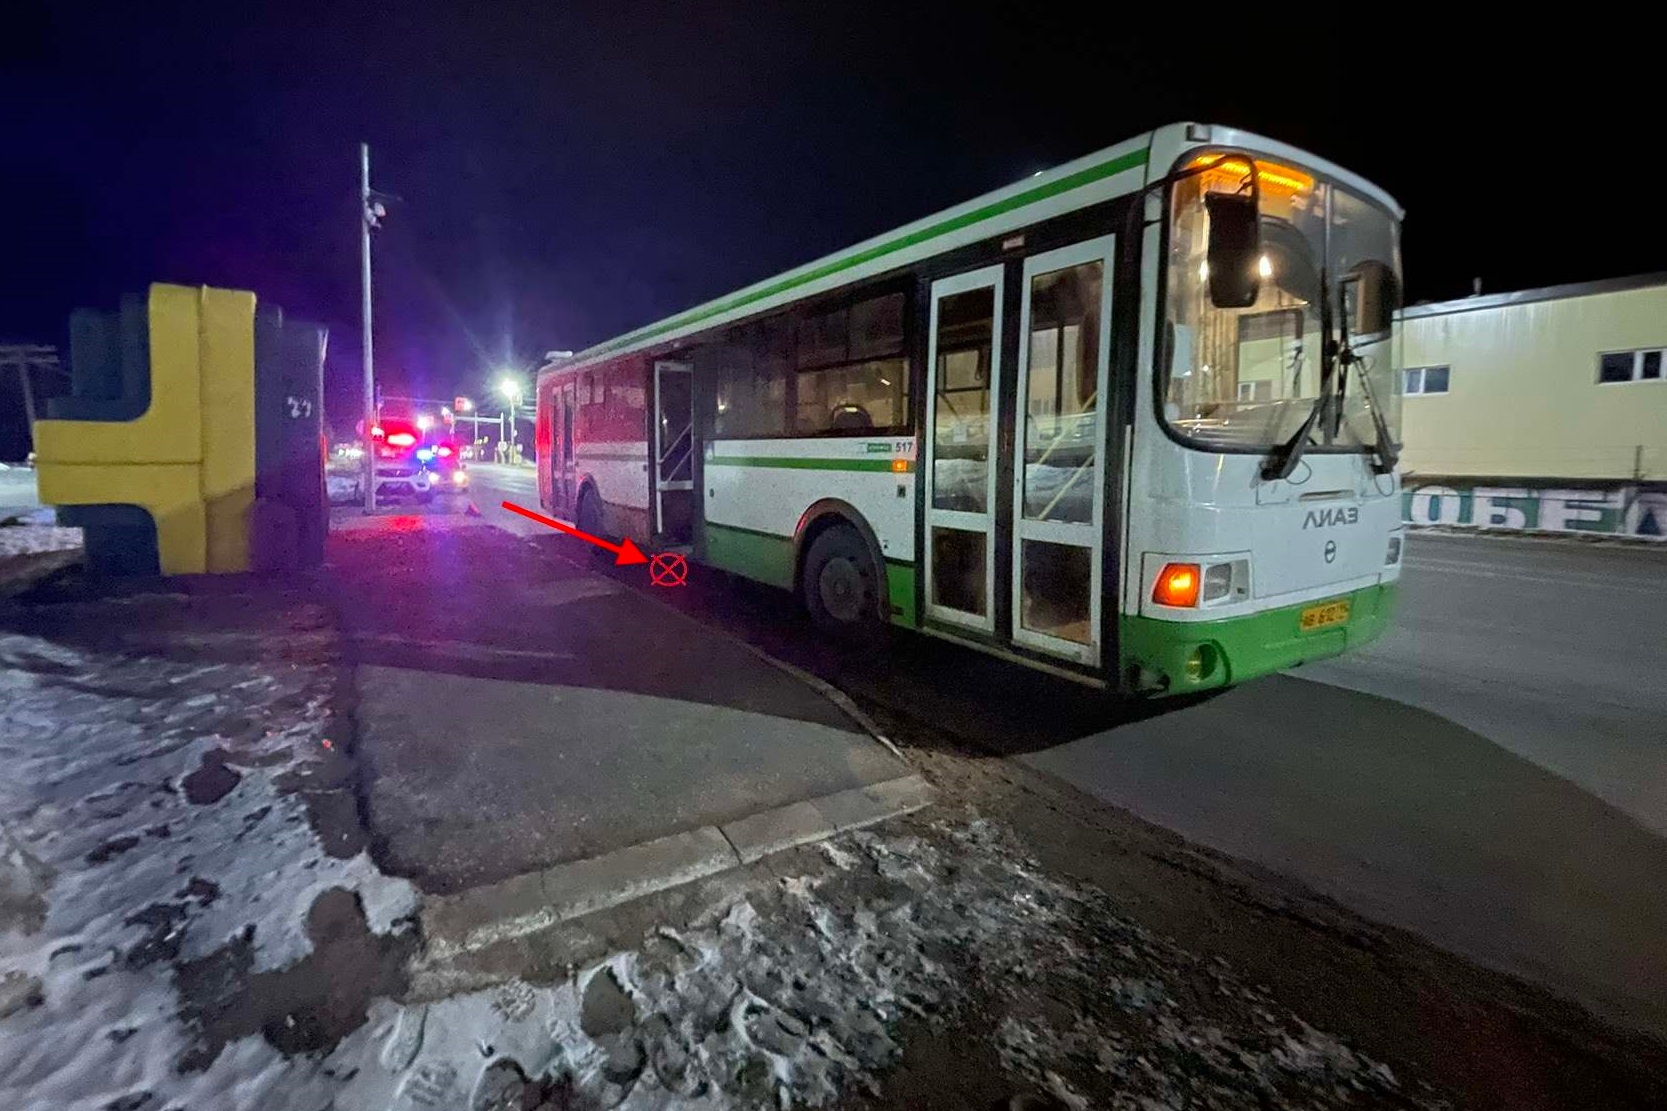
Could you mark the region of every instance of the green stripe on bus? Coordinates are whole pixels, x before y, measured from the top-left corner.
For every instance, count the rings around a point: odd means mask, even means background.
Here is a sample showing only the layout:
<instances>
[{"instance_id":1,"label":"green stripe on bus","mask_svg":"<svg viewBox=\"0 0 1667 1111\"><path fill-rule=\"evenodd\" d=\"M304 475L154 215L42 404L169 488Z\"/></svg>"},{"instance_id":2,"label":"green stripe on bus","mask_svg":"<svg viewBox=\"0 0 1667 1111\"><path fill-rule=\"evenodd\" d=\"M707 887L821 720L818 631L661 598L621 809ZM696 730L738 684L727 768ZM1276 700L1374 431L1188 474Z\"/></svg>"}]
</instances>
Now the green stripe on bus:
<instances>
[{"instance_id":1,"label":"green stripe on bus","mask_svg":"<svg viewBox=\"0 0 1667 1111\"><path fill-rule=\"evenodd\" d=\"M707 522L705 526L706 550L705 561L714 567L791 591L793 585L793 547L791 539Z\"/></svg>"},{"instance_id":2,"label":"green stripe on bus","mask_svg":"<svg viewBox=\"0 0 1667 1111\"><path fill-rule=\"evenodd\" d=\"M581 354L587 360L694 324L777 295L1004 214L1146 164L1149 152L1142 148L1048 183L846 256L838 257L812 270L771 283L763 288L697 309L598 346Z\"/></svg>"},{"instance_id":3,"label":"green stripe on bus","mask_svg":"<svg viewBox=\"0 0 1667 1111\"><path fill-rule=\"evenodd\" d=\"M916 603L916 572L913 564L887 559L885 568L891 623L911 628L917 627Z\"/></svg>"},{"instance_id":4,"label":"green stripe on bus","mask_svg":"<svg viewBox=\"0 0 1667 1111\"><path fill-rule=\"evenodd\" d=\"M1180 622L1123 614L1119 619L1124 671L1139 667L1169 677L1168 693L1179 693L1235 684L1309 661L1327 658L1369 643L1380 636L1392 618L1398 595L1398 583L1366 587L1347 594L1216 621ZM1299 618L1304 609L1345 598L1350 602L1349 619L1343 624L1309 632L1302 631ZM1198 679L1188 678L1187 659L1202 646L1210 655L1214 666Z\"/></svg>"},{"instance_id":5,"label":"green stripe on bus","mask_svg":"<svg viewBox=\"0 0 1667 1111\"><path fill-rule=\"evenodd\" d=\"M789 457L719 456L705 459L706 466L754 467L833 471L893 472L893 461L889 459L836 459ZM907 470L913 471L913 461L907 461Z\"/></svg>"},{"instance_id":6,"label":"green stripe on bus","mask_svg":"<svg viewBox=\"0 0 1667 1111\"><path fill-rule=\"evenodd\" d=\"M706 522L706 563L726 571L789 590L793 588L794 557L793 542L789 538L734 526L718 525ZM884 568L891 623L913 628L918 624L915 601L917 572L914 563L886 558Z\"/></svg>"}]
</instances>

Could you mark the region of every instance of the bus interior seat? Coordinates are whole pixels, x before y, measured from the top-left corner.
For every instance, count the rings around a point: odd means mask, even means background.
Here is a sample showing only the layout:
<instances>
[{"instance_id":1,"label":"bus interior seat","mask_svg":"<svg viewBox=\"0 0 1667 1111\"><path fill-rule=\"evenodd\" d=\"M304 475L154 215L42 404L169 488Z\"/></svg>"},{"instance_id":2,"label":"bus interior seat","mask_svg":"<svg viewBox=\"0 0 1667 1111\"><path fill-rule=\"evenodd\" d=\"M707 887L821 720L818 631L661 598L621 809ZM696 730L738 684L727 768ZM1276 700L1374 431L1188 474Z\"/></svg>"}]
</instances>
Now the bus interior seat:
<instances>
[{"instance_id":1,"label":"bus interior seat","mask_svg":"<svg viewBox=\"0 0 1667 1111\"><path fill-rule=\"evenodd\" d=\"M869 412L862 406L854 403L845 403L836 407L831 414L829 426L831 430L868 430L875 427Z\"/></svg>"}]
</instances>

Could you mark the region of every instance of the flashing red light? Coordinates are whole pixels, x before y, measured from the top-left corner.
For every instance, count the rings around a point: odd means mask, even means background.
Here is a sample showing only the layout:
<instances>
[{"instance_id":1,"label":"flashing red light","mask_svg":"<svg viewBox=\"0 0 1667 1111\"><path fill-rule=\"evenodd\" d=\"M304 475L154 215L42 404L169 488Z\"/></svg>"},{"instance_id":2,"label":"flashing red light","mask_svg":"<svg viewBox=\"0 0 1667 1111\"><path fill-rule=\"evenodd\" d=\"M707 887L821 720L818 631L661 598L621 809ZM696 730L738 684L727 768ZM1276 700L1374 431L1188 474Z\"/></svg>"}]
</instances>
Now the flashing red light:
<instances>
[{"instance_id":1,"label":"flashing red light","mask_svg":"<svg viewBox=\"0 0 1667 1111\"><path fill-rule=\"evenodd\" d=\"M383 428L380 426L373 426L372 431L373 437L378 438L384 437L385 433Z\"/></svg>"},{"instance_id":2,"label":"flashing red light","mask_svg":"<svg viewBox=\"0 0 1667 1111\"><path fill-rule=\"evenodd\" d=\"M387 442L391 445L401 447L406 447L413 446L417 441L416 436L410 433L402 432L391 434L387 438Z\"/></svg>"},{"instance_id":3,"label":"flashing red light","mask_svg":"<svg viewBox=\"0 0 1667 1111\"><path fill-rule=\"evenodd\" d=\"M450 457L453 453L451 448L446 446L441 446L436 449L436 454L443 458Z\"/></svg>"}]
</instances>

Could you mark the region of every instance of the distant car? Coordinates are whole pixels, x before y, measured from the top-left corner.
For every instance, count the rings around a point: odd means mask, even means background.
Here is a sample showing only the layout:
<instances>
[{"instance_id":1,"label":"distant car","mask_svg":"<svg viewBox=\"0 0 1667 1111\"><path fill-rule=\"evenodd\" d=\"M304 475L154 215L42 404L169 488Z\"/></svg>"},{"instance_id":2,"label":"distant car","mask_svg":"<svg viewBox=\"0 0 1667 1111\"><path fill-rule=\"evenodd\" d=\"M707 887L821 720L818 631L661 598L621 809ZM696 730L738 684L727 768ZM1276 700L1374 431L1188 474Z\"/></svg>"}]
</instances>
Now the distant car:
<instances>
[{"instance_id":1,"label":"distant car","mask_svg":"<svg viewBox=\"0 0 1667 1111\"><path fill-rule=\"evenodd\" d=\"M434 477L437 493L462 492L468 488L469 478L462 449L458 443L449 439L441 439L425 445L416 453L424 467Z\"/></svg>"},{"instance_id":2,"label":"distant car","mask_svg":"<svg viewBox=\"0 0 1667 1111\"><path fill-rule=\"evenodd\" d=\"M432 500L437 482L419 455L422 450L422 434L414 423L401 420L385 419L372 431L376 445L376 492L379 499L409 498L424 503Z\"/></svg>"}]
</instances>

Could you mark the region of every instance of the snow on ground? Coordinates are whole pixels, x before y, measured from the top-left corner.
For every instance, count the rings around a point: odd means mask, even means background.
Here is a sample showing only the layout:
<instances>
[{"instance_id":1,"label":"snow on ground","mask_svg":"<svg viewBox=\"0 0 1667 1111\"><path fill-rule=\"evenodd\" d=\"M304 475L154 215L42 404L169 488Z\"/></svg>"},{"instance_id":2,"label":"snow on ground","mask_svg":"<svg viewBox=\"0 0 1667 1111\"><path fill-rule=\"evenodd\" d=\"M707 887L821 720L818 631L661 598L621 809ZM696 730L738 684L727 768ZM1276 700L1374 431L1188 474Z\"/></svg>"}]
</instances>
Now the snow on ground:
<instances>
[{"instance_id":1,"label":"snow on ground","mask_svg":"<svg viewBox=\"0 0 1667 1111\"><path fill-rule=\"evenodd\" d=\"M31 468L13 466L0 470L0 522L18 514L27 513L40 507L35 471Z\"/></svg>"},{"instance_id":2,"label":"snow on ground","mask_svg":"<svg viewBox=\"0 0 1667 1111\"><path fill-rule=\"evenodd\" d=\"M359 474L350 474L326 472L327 497L330 504L342 504L352 502L362 497L363 480Z\"/></svg>"},{"instance_id":3,"label":"snow on ground","mask_svg":"<svg viewBox=\"0 0 1667 1111\"><path fill-rule=\"evenodd\" d=\"M394 1108L622 1108L632 1111L823 1106L855 1096L882 1094L886 1071L906 1053L905 1024L953 1024L974 1032L963 1049L992 1059L1006 1080L1050 1095L1069 1108L1427 1107L1400 1089L1391 1071L1285 1013L1218 963L1201 961L1118 917L1114 903L1099 891L1069 887L1039 873L992 824L945 822L924 837L857 832L822 846L829 867L739 899L681 931L662 927L639 945L552 987L513 983L424 1006L379 1005L367 1030L340 1045L326 1066L351 1079L335 1097L342 1111Z\"/></svg>"},{"instance_id":4,"label":"snow on ground","mask_svg":"<svg viewBox=\"0 0 1667 1111\"><path fill-rule=\"evenodd\" d=\"M248 953L246 976L291 965L312 949L305 918L317 895L334 886L358 892L371 930L390 931L415 909L415 893L406 883L381 876L364 854L342 861L322 852L297 794L280 792L278 780L324 740L329 672L317 667L239 664L108 654L33 637L0 634L0 902L0 1108L320 1107L332 1085L303 1059L288 1060L259 1036L232 1041L206 1069L182 1074L177 1069L199 1037L183 1020L174 974L237 940Z\"/></svg>"},{"instance_id":5,"label":"snow on ground","mask_svg":"<svg viewBox=\"0 0 1667 1111\"><path fill-rule=\"evenodd\" d=\"M756 882L677 928L661 926L635 946L553 984L511 983L426 1004L399 1004L416 895L406 883L381 876L364 854L340 860L322 849L293 776L314 766L328 736L330 675L306 641L331 635L304 621L287 629L275 659L236 663L214 658L215 643L238 644L236 632L186 636L191 651L115 651L100 639L0 635L0 1108L409 1111L610 1108L640 1111L817 1106L877 1096L920 1030L953 1028L958 1056L935 1067L986 1070L994 1084L1047 1092L1068 1108L1428 1106L1382 1066L1286 1012L1220 962L1203 960L1129 923L1109 894L1044 874L996 824L950 816L909 831L850 833L802 856L778 883Z\"/></svg>"},{"instance_id":6,"label":"snow on ground","mask_svg":"<svg viewBox=\"0 0 1667 1111\"><path fill-rule=\"evenodd\" d=\"M83 530L79 528L63 528L45 522L38 524L0 526L0 558L24 555L77 549L83 546ZM50 522L52 510L43 510L36 513L44 513Z\"/></svg>"}]
</instances>

